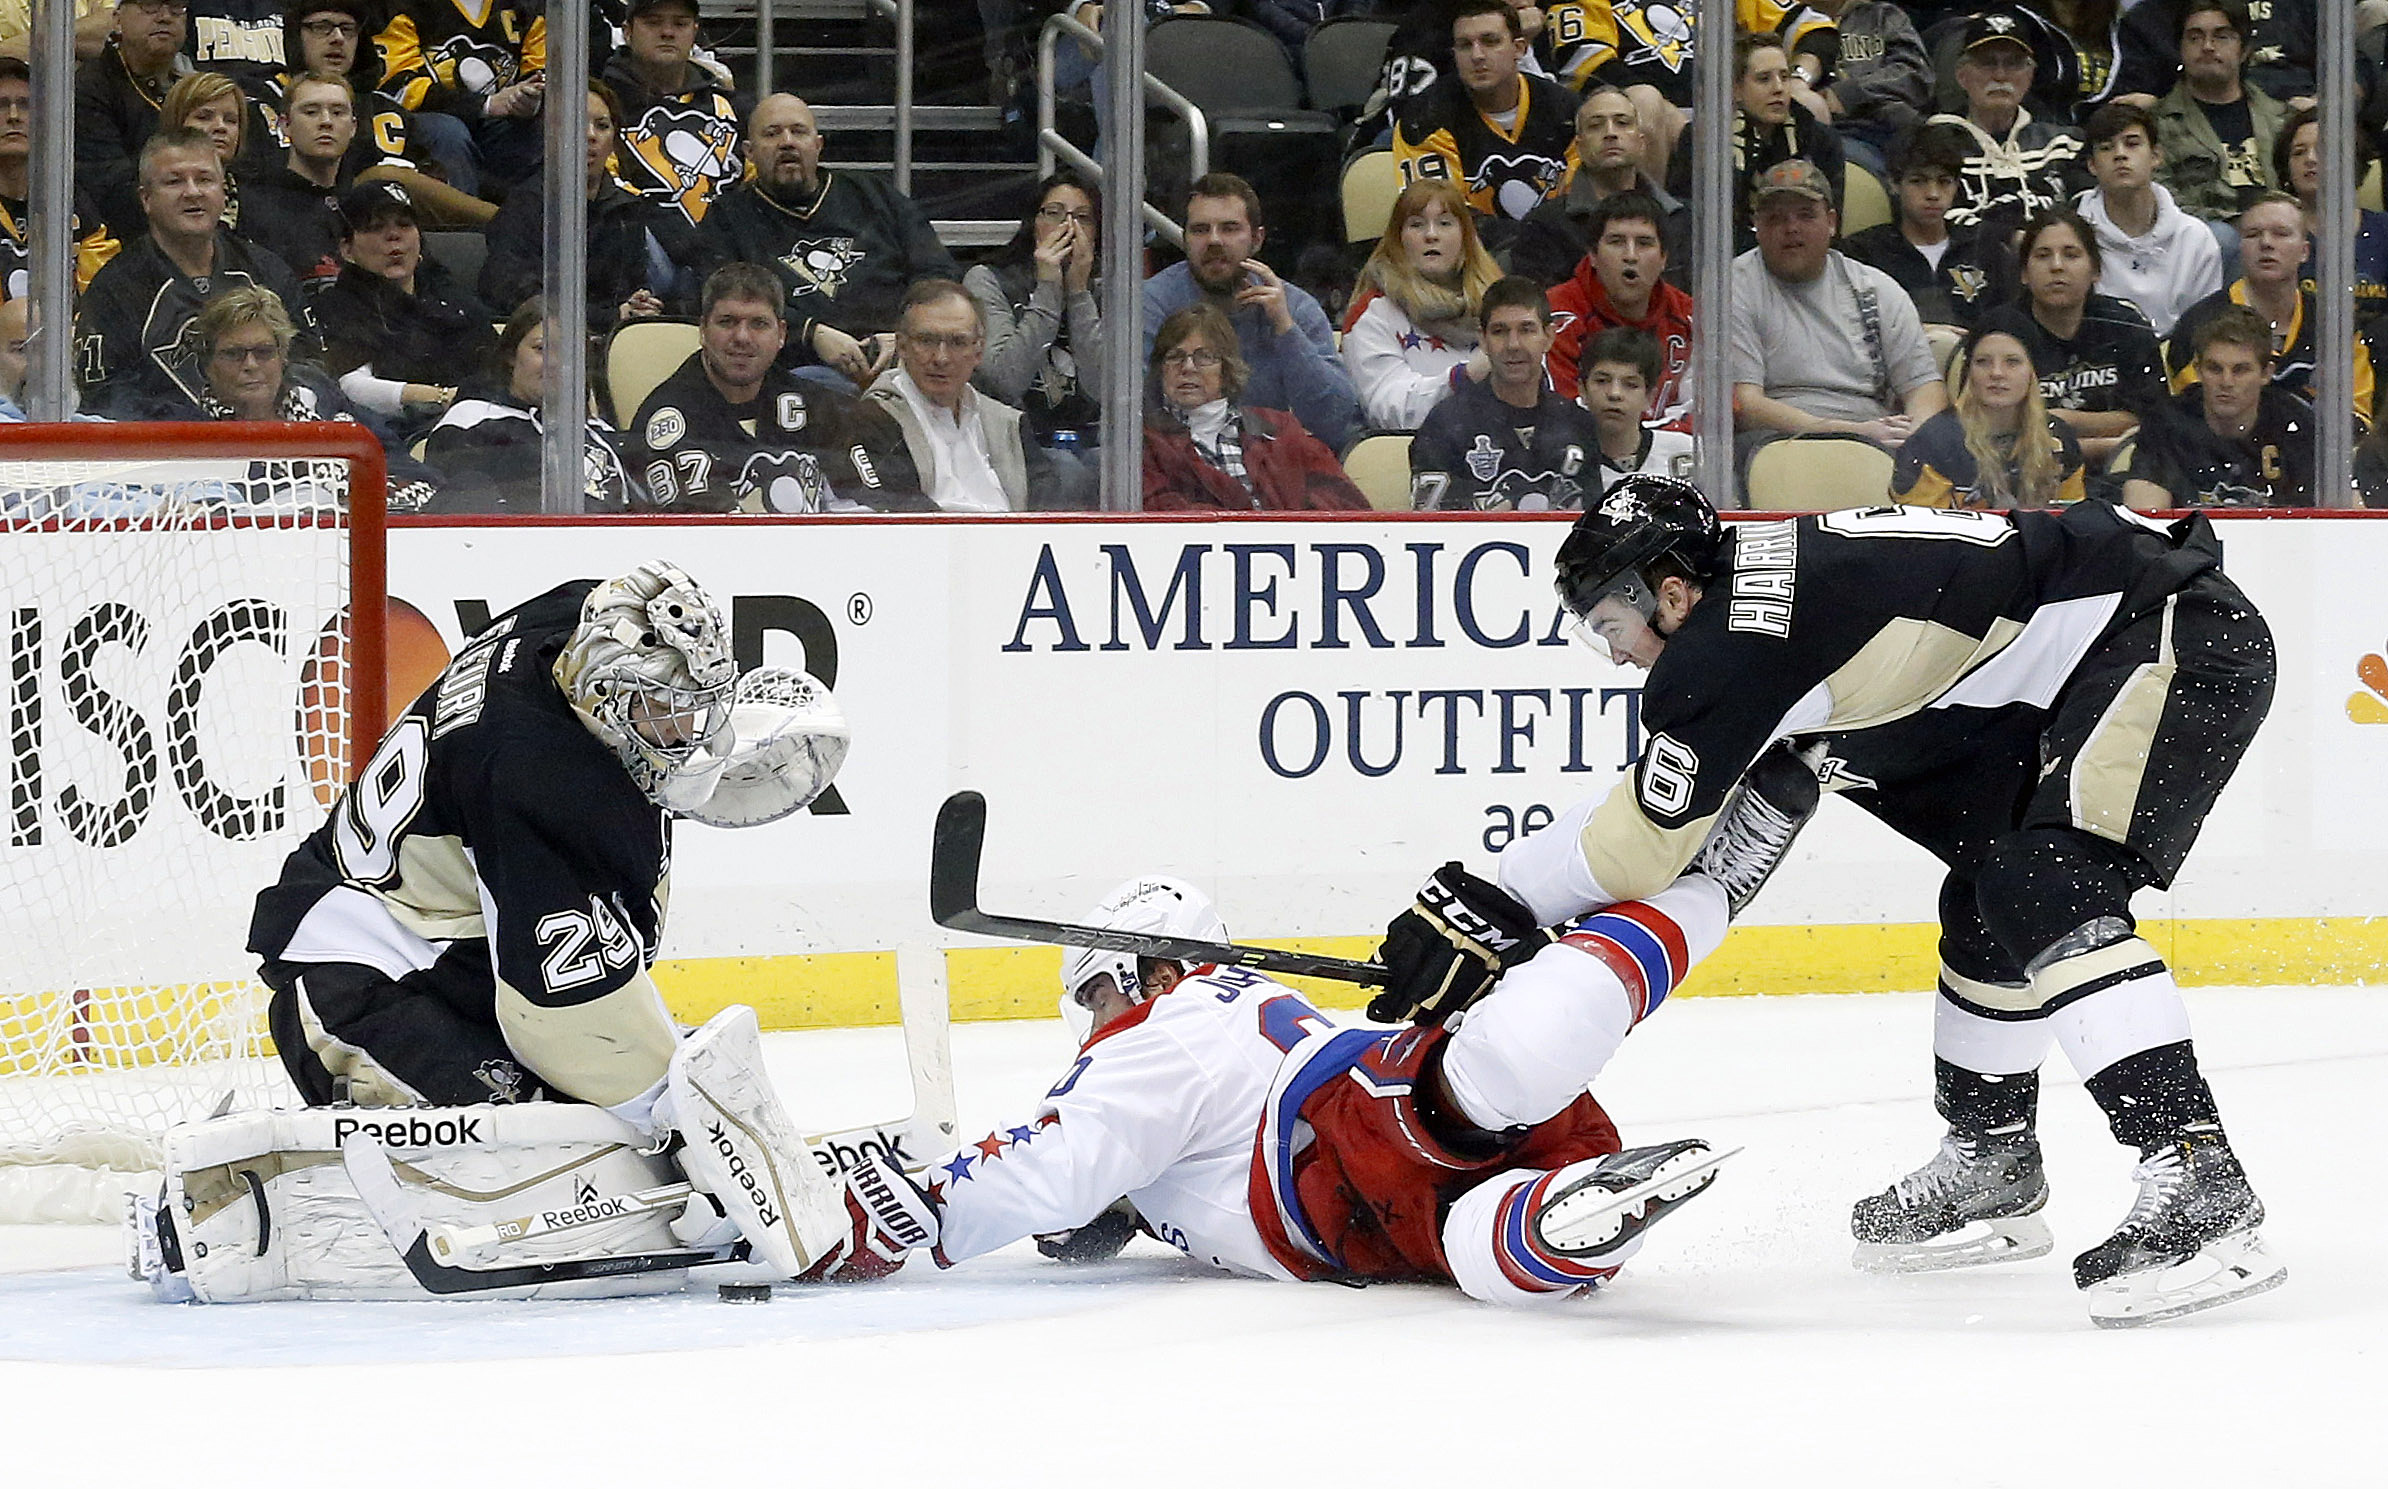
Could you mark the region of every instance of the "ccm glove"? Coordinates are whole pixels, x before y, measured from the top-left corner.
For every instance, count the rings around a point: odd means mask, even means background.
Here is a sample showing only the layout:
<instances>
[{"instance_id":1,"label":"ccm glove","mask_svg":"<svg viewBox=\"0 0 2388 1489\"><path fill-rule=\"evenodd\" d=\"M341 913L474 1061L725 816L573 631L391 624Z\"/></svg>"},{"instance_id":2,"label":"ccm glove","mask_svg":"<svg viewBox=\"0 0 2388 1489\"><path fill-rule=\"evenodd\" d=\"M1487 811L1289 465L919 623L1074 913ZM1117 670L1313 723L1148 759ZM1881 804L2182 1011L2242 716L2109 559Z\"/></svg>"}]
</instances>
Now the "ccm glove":
<instances>
[{"instance_id":1,"label":"ccm glove","mask_svg":"<svg viewBox=\"0 0 2388 1489\"><path fill-rule=\"evenodd\" d=\"M1529 959L1554 938L1525 907L1494 884L1469 874L1455 861L1436 870L1420 888L1415 904L1392 921L1378 955L1388 971L1386 987L1367 1005L1369 1018L1382 1022L1440 1023L1481 997L1505 970Z\"/></svg>"},{"instance_id":2,"label":"ccm glove","mask_svg":"<svg viewBox=\"0 0 2388 1489\"><path fill-rule=\"evenodd\" d=\"M1084 1263L1106 1261L1117 1255L1139 1228L1141 1220L1133 1205L1123 1197L1085 1224L1070 1230L1040 1234L1035 1237L1038 1250L1046 1258L1067 1263Z\"/></svg>"},{"instance_id":3,"label":"ccm glove","mask_svg":"<svg viewBox=\"0 0 2388 1489\"><path fill-rule=\"evenodd\" d=\"M898 1270L911 1250L935 1246L941 1229L936 1204L899 1169L866 1157L845 1175L845 1201L852 1233L800 1275L798 1281L864 1282L878 1280Z\"/></svg>"}]
</instances>

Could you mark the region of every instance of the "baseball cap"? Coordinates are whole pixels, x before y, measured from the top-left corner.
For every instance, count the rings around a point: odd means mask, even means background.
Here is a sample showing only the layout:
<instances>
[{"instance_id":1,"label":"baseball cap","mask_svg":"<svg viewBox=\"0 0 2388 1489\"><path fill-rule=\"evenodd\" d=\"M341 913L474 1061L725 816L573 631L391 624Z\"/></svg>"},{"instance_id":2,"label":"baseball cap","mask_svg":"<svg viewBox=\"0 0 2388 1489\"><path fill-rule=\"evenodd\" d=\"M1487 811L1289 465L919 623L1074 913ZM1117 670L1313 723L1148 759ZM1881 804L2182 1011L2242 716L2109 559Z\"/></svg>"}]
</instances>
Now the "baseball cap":
<instances>
[{"instance_id":1,"label":"baseball cap","mask_svg":"<svg viewBox=\"0 0 2388 1489\"><path fill-rule=\"evenodd\" d=\"M631 0L625 16L625 21L651 11L667 7L684 8L693 15L702 15L696 0Z\"/></svg>"},{"instance_id":2,"label":"baseball cap","mask_svg":"<svg viewBox=\"0 0 2388 1489\"><path fill-rule=\"evenodd\" d=\"M1810 160L1796 157L1776 163L1757 175L1750 190L1753 203L1771 195L1786 194L1806 197L1829 205L1833 199L1829 184L1821 169Z\"/></svg>"},{"instance_id":3,"label":"baseball cap","mask_svg":"<svg viewBox=\"0 0 2388 1489\"><path fill-rule=\"evenodd\" d=\"M378 180L354 185L340 197L339 208L343 223L343 237L352 234L388 217L397 216L419 227L421 222L418 210L404 187L395 181Z\"/></svg>"},{"instance_id":4,"label":"baseball cap","mask_svg":"<svg viewBox=\"0 0 2388 1489\"><path fill-rule=\"evenodd\" d=\"M2010 10L1990 10L1977 15L1968 24L1964 34L1961 55L1986 46L2001 44L2011 45L2032 52L2023 18Z\"/></svg>"}]
</instances>

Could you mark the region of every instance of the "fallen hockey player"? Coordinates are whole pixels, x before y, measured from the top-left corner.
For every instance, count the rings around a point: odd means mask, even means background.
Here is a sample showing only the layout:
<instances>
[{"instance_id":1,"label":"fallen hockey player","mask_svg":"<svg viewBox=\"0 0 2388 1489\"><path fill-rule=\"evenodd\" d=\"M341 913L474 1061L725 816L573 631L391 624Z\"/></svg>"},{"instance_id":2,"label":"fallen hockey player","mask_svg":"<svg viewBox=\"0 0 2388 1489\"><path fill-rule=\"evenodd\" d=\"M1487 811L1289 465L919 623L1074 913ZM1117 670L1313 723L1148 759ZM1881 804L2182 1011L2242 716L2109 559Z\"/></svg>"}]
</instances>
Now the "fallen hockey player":
<instances>
[{"instance_id":1,"label":"fallen hockey player","mask_svg":"<svg viewBox=\"0 0 2388 1489\"><path fill-rule=\"evenodd\" d=\"M1662 892L1561 927L1463 1018L1446 1027L1336 1026L1287 986L1252 971L1079 949L1064 960L1064 991L1092 1016L1081 1053L1029 1116L931 1164L914 1179L867 1162L847 1174L851 1237L807 1276L849 1282L887 1276L918 1249L951 1266L1029 1237L1101 1232L1122 1195L1149 1232L1192 1258L1233 1272L1284 1280L1443 1280L1486 1302L1537 1307L1576 1298L1614 1275L1656 1221L1708 1188L1723 1157L1695 1139L1627 1149L1587 1088L1628 1034L1723 937L1731 907L1721 880L1761 881L1817 798L1813 769L1786 750L1744 790L1691 870ZM1094 925L1224 942L1220 918L1199 891L1162 877L1124 884L1097 910Z\"/></svg>"},{"instance_id":2,"label":"fallen hockey player","mask_svg":"<svg viewBox=\"0 0 2388 1489\"><path fill-rule=\"evenodd\" d=\"M737 828L784 818L819 795L844 760L848 730L826 688L800 672L766 667L739 675L720 611L676 566L654 561L612 580L568 582L497 618L399 718L328 817L259 897L249 944L262 958L278 1055L310 1110L235 1114L179 1128L169 1138L165 1197L134 1215L135 1269L167 1295L217 1301L270 1297L418 1297L429 1291L621 1291L679 1283L688 1266L747 1252L782 1278L810 1269L846 1235L842 1192L789 1121L764 1070L753 1010L734 1006L684 1038L648 974L663 933L674 817Z\"/></svg>"}]
</instances>

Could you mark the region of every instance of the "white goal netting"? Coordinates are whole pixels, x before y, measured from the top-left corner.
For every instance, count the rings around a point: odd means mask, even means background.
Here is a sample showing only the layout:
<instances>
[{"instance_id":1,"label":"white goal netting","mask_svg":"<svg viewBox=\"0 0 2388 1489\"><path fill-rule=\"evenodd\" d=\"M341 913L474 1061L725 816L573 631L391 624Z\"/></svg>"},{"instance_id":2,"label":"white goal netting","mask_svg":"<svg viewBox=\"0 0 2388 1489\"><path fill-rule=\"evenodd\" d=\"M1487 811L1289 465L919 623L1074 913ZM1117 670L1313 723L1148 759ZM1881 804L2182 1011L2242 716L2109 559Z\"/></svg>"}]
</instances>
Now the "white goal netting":
<instances>
[{"instance_id":1,"label":"white goal netting","mask_svg":"<svg viewBox=\"0 0 2388 1489\"><path fill-rule=\"evenodd\" d=\"M282 1100L287 1087L265 1041L265 990L244 947L253 897L322 818L345 776L350 730L351 498L380 501L343 458L108 458L106 445L76 445L54 460L0 445L0 649L8 676L0 713L5 745L6 813L0 841L0 1220L53 1219L114 1210L123 1191L150 1183L165 1128L223 1105Z\"/></svg>"}]
</instances>

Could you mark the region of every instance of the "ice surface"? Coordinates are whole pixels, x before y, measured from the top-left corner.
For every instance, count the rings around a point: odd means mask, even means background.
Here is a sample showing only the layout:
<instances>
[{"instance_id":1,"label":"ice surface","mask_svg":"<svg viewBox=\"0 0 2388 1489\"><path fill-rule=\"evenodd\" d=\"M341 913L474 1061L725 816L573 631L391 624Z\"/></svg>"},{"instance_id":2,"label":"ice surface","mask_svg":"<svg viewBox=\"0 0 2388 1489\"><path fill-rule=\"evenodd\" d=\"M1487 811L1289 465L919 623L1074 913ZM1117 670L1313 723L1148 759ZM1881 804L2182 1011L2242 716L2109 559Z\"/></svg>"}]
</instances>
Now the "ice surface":
<instances>
[{"instance_id":1,"label":"ice surface","mask_svg":"<svg viewBox=\"0 0 2388 1489\"><path fill-rule=\"evenodd\" d=\"M1634 1036L1598 1088L1631 1143L1689 1134L1749 1148L1603 1293L1558 1317L1505 1313L1435 1288L1298 1286L1222 1278L1143 1240L1110 1265L1067 1270L1020 1248L958 1269L732 1307L713 1302L710 1280L682 1297L591 1303L161 1307L122 1275L115 1235L95 1228L0 1231L0 1485L297 1482L430 1485L505 1478L590 1485L1076 1485L1088 1479L1163 1485L1498 1484L1749 1486L2375 1486L2388 1482L2381 1246L2388 1233L2381 1092L2388 1091L2388 993L2360 988L2191 991L2204 1060L2292 1276L2277 1293L2143 1331L2093 1330L2068 1279L2068 1257L2104 1236L2129 1205L2131 1160L2055 1060L2042 1111L2058 1253L2033 1262L1936 1275L1872 1278L1848 1266L1847 1205L1928 1156L1939 1128L1929 1109L1928 1000L1915 996L1677 1000ZM898 1036L892 1030L773 1037L772 1061L801 1118L827 1126L889 1115L907 1105ZM972 1135L1023 1108L1067 1062L1059 1024L966 1025L955 1032L964 1126Z\"/></svg>"}]
</instances>

